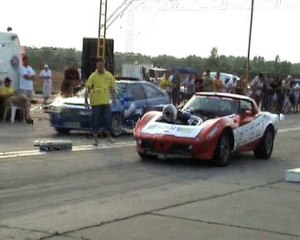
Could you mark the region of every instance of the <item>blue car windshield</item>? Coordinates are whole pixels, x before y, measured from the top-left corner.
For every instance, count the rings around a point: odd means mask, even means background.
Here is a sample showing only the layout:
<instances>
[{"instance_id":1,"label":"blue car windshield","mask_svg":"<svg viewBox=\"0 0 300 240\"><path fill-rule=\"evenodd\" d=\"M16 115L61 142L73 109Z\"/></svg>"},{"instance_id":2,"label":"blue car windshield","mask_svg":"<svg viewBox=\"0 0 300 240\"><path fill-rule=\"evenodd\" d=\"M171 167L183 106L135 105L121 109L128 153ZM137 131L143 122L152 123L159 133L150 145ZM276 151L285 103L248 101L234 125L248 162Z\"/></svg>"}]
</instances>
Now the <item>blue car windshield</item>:
<instances>
[{"instance_id":1,"label":"blue car windshield","mask_svg":"<svg viewBox=\"0 0 300 240\"><path fill-rule=\"evenodd\" d=\"M210 97L194 96L191 100L186 103L182 110L191 112L192 113L196 113L200 112L205 113L210 113L215 115L216 116L224 116L234 114L238 114L239 105L239 101L238 101L234 99L221 97Z\"/></svg>"},{"instance_id":2,"label":"blue car windshield","mask_svg":"<svg viewBox=\"0 0 300 240\"><path fill-rule=\"evenodd\" d=\"M119 83L121 82L117 83L116 82L115 90L116 94L116 98L119 99L123 98L125 94L126 90L126 84L124 83Z\"/></svg>"}]
</instances>

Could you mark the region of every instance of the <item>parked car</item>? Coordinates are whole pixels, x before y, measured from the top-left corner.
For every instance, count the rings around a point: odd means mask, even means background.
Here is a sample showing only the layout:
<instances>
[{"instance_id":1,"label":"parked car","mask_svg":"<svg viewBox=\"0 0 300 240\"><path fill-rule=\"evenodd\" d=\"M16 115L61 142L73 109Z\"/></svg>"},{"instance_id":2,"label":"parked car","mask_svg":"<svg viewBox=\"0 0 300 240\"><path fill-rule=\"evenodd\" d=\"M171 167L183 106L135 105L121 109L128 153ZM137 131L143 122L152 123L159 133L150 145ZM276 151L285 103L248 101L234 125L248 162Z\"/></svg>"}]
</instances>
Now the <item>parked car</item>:
<instances>
[{"instance_id":1,"label":"parked car","mask_svg":"<svg viewBox=\"0 0 300 240\"><path fill-rule=\"evenodd\" d=\"M279 116L268 112L264 112L259 109L254 100L249 97L241 95L225 93L203 92L196 94L179 110L181 114L190 114L192 118L188 121L183 122L179 121L172 122L168 121L166 116L171 115L162 111L152 111L147 113L138 121L134 130L134 134L137 144L136 149L141 158L173 157L214 160L218 165L223 166L228 165L232 153L236 152L253 151L256 158L267 159L271 156L275 137L278 129Z\"/></svg>"},{"instance_id":2,"label":"parked car","mask_svg":"<svg viewBox=\"0 0 300 240\"><path fill-rule=\"evenodd\" d=\"M225 93L227 90L227 86L229 86L229 84L235 86L234 79L235 77L236 81L239 81L241 79L237 76L229 73L226 73L220 72L220 77L224 84L225 88ZM180 91L180 99L181 101L185 99L186 99L186 93L184 87L185 86L181 86ZM214 80L216 76L217 72L210 72L210 76L212 80Z\"/></svg>"},{"instance_id":3,"label":"parked car","mask_svg":"<svg viewBox=\"0 0 300 240\"><path fill-rule=\"evenodd\" d=\"M137 120L147 111L155 109L161 109L165 104L169 103L169 96L158 88L158 87L151 83L144 81L128 80L128 78L118 78L116 82L116 104L111 104L112 116L112 126L113 130L112 134L115 136L121 135L123 131L129 128L133 128ZM73 130L90 130L91 114L91 108L85 108L84 99L85 88L83 88L73 97L64 98L59 96L49 105L45 111L50 115L50 120L51 126L55 128L58 133L67 133Z\"/></svg>"}]
</instances>

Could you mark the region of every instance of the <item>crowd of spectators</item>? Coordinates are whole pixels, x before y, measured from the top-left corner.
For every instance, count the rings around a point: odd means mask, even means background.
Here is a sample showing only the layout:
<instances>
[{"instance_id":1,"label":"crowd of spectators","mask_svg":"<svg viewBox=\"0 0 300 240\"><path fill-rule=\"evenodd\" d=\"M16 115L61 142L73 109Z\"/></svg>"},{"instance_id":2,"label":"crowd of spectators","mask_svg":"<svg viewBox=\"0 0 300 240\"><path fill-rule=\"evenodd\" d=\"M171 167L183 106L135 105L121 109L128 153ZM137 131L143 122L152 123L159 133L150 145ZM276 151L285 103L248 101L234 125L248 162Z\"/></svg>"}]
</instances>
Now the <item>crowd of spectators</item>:
<instances>
[{"instance_id":1,"label":"crowd of spectators","mask_svg":"<svg viewBox=\"0 0 300 240\"><path fill-rule=\"evenodd\" d=\"M250 89L249 94L256 102L262 110L273 112L282 113L286 114L300 111L300 104L299 100L300 90L300 80L295 79L289 75L285 79L274 78L269 74L263 75L265 74L260 73L253 79L250 85Z\"/></svg>"},{"instance_id":2,"label":"crowd of spectators","mask_svg":"<svg viewBox=\"0 0 300 240\"><path fill-rule=\"evenodd\" d=\"M289 75L285 78L279 77L274 77L270 74L266 74L260 73L248 82L245 78L239 78L235 76L225 82L220 77L220 72L216 73L215 78L211 77L210 71L209 69L202 73L197 74L193 73L188 74L172 73L171 71L167 71L159 83L161 89L167 92L170 96L171 101L176 107L179 103L180 99L178 93L179 88L178 84L180 81L180 89L184 92L185 100L188 100L196 92L206 91L219 92L223 92L247 95L253 98L262 110L271 112L284 113L286 114L300 111L300 79L298 80Z\"/></svg>"}]
</instances>

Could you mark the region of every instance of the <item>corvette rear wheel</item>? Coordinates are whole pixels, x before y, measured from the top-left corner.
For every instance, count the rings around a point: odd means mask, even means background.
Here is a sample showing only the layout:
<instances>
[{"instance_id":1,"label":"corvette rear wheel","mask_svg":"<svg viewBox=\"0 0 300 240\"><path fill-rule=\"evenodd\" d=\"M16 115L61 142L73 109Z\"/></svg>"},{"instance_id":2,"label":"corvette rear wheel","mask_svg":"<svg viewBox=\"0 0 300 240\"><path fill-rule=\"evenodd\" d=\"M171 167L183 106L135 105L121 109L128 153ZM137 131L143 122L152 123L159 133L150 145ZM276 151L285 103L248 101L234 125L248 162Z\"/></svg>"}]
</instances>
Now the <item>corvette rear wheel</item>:
<instances>
[{"instance_id":1,"label":"corvette rear wheel","mask_svg":"<svg viewBox=\"0 0 300 240\"><path fill-rule=\"evenodd\" d=\"M260 143L256 150L254 150L254 154L257 159L266 159L270 158L271 155L273 150L274 140L274 133L272 129L273 128L268 127L266 130Z\"/></svg>"},{"instance_id":2,"label":"corvette rear wheel","mask_svg":"<svg viewBox=\"0 0 300 240\"><path fill-rule=\"evenodd\" d=\"M215 163L219 166L227 166L230 160L231 154L230 136L228 132L223 132L220 137L216 148L215 155Z\"/></svg>"}]
</instances>

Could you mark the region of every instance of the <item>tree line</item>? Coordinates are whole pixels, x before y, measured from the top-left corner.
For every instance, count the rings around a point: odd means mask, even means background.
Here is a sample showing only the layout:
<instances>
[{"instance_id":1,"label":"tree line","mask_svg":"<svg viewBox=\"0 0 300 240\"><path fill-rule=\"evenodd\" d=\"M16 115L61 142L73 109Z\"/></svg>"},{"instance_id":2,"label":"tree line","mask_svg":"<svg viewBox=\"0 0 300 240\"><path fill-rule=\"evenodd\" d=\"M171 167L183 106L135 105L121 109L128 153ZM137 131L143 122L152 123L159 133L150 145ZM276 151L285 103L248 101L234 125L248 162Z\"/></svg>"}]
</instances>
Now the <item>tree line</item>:
<instances>
[{"instance_id":1,"label":"tree line","mask_svg":"<svg viewBox=\"0 0 300 240\"><path fill-rule=\"evenodd\" d=\"M187 67L195 69L199 72L203 72L207 69L211 69L213 71L218 71L235 74L241 77L244 76L246 67L246 57L242 56L231 56L219 55L217 47L211 50L210 56L206 58L194 55L191 55L184 58L178 58L167 55L161 55L154 57L149 56L136 53L127 53L115 52L114 57L115 66L114 69L114 73L120 75L122 72L122 63L145 64L170 69L174 67ZM63 72L65 68L71 65L77 65L80 69L82 58L82 52L72 48L67 49L63 48L47 47L38 48L26 47L26 54L30 59L30 63L33 68L39 70L47 63L53 71ZM274 76L286 77L287 75L291 75L296 78L300 78L300 63L293 64L287 61L281 61L279 56L277 55L273 61L267 61L263 56L255 56L250 62L250 77L252 78L261 72L270 74Z\"/></svg>"},{"instance_id":2,"label":"tree line","mask_svg":"<svg viewBox=\"0 0 300 240\"><path fill-rule=\"evenodd\" d=\"M63 48L49 47L36 48L30 47L25 47L26 49L26 54L29 58L30 60L30 64L35 70L39 70L43 69L44 65L47 64L49 65L50 69L59 72L63 72L65 68L69 66L70 65L74 65L74 64L80 67L81 63L81 51L77 51L76 49L72 48L67 49Z\"/></svg>"}]
</instances>

